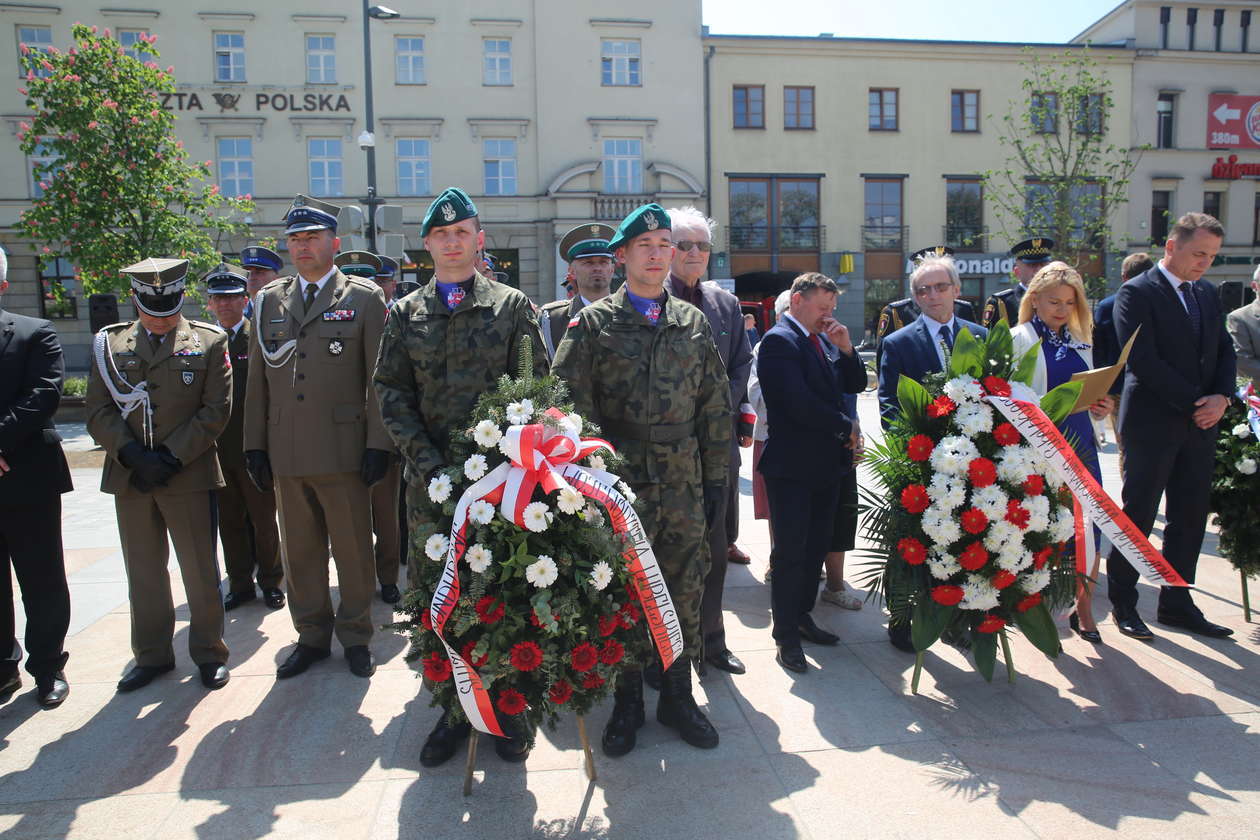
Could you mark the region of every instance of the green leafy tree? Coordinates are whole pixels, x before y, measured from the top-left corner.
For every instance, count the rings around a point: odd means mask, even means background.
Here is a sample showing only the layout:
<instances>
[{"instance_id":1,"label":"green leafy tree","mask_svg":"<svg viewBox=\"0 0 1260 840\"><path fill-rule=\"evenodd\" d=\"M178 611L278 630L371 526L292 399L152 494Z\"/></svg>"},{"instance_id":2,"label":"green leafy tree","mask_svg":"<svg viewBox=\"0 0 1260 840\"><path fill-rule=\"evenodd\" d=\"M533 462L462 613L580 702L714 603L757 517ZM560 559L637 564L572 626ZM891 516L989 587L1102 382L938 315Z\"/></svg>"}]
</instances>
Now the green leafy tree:
<instances>
[{"instance_id":1,"label":"green leafy tree","mask_svg":"<svg viewBox=\"0 0 1260 840\"><path fill-rule=\"evenodd\" d=\"M26 85L21 89L33 117L19 126L21 150L40 162L32 166L40 194L22 215L18 231L45 255L56 255L74 264L85 293L122 291L126 284L117 269L149 256L189 258L194 271L207 270L219 261L217 242L249 230L242 220L254 207L251 197L224 197L211 177L211 162L193 162L173 131L174 115L161 107L161 94L174 92L173 68L160 69L154 36L145 36L127 51L106 31L76 23L73 29L75 46L66 51L20 47Z\"/></svg>"},{"instance_id":2,"label":"green leafy tree","mask_svg":"<svg viewBox=\"0 0 1260 840\"><path fill-rule=\"evenodd\" d=\"M1121 208L1127 203L1130 178L1145 147L1133 150L1112 143L1109 129L1115 106L1112 80L1086 46L1047 58L1027 47L1022 86L1025 96L1012 100L998 123L999 140L1008 153L1002 169L985 171L986 198L994 205L1000 229L1010 241L1041 235L1054 239L1056 256L1074 265L1081 271L1092 296L1099 296L1105 288L1105 256L1114 246L1113 225Z\"/></svg>"}]
</instances>

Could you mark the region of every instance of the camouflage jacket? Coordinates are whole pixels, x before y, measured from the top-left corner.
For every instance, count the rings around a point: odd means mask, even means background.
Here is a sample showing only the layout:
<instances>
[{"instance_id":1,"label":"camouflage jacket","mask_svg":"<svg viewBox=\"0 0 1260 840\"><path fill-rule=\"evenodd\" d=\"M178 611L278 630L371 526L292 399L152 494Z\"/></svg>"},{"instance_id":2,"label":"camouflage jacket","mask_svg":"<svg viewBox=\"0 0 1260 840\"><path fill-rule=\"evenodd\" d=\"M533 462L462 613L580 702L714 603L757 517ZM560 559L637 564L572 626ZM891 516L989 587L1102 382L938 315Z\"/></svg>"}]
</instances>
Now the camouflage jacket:
<instances>
[{"instance_id":1,"label":"camouflage jacket","mask_svg":"<svg viewBox=\"0 0 1260 840\"><path fill-rule=\"evenodd\" d=\"M656 327L632 307L624 286L610 296L583 308L571 321L556 354L552 372L567 382L578 412L601 426L604 435L627 461L621 476L632 484L656 483L689 484L726 482L730 461L731 421L727 374L719 358L708 321L699 309L675 297L669 297Z\"/></svg>"},{"instance_id":2,"label":"camouflage jacket","mask_svg":"<svg viewBox=\"0 0 1260 840\"><path fill-rule=\"evenodd\" d=\"M439 298L435 279L397 302L388 313L377 362L374 383L386 429L402 452L410 481L418 481L432 469L449 462L449 442L458 425L466 423L481 393L493 389L500 376L516 374L518 348L526 335L533 341L535 374L545 375L547 362L537 322L528 298L521 292L477 274L470 294L451 312Z\"/></svg>"}]
</instances>

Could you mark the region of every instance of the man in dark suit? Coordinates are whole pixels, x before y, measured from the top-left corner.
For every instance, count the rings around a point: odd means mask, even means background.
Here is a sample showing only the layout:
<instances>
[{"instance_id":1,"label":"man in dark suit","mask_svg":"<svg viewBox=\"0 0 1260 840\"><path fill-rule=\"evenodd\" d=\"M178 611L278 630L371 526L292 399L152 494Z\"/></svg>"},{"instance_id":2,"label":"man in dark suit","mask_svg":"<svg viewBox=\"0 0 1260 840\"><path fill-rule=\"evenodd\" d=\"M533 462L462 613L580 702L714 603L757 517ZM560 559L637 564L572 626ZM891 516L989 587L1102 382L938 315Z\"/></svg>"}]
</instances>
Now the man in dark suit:
<instances>
[{"instance_id":1,"label":"man in dark suit","mask_svg":"<svg viewBox=\"0 0 1260 840\"><path fill-rule=\"evenodd\" d=\"M839 637L817 626L810 614L816 602L821 567L830 542L843 473L852 469L853 419L843 411L843 394L863 389L866 371L854 348L847 329L832 317L838 292L834 281L818 273L806 273L794 280L790 305L782 320L766 333L760 344L757 372L766 408L770 433L757 467L765 478L775 541L771 559L773 636L778 647L777 660L784 668L803 674L808 669L800 640L826 645L836 645ZM824 334L839 351L837 359L830 359L819 335Z\"/></svg>"},{"instance_id":2,"label":"man in dark suit","mask_svg":"<svg viewBox=\"0 0 1260 840\"><path fill-rule=\"evenodd\" d=\"M1236 365L1234 346L1226 330L1220 299L1212 284L1201 279L1221 247L1225 229L1208 214L1189 213L1178 219L1165 245L1165 255L1158 265L1123 285L1116 296L1115 319L1120 343L1138 332L1129 356L1120 410L1120 427L1127 455L1122 497L1124 512L1145 535L1151 532L1161 495L1166 497L1163 555L1187 583L1193 584L1208 513L1218 425L1234 390ZM1153 638L1136 611L1138 572L1114 548L1108 559L1108 592L1119 631L1137 639ZM1192 600L1188 588L1161 587L1157 616L1158 622L1212 637L1230 636L1233 630L1208 621Z\"/></svg>"},{"instance_id":3,"label":"man in dark suit","mask_svg":"<svg viewBox=\"0 0 1260 840\"><path fill-rule=\"evenodd\" d=\"M875 362L877 371L881 363L884 339L893 332L909 324L920 315L920 310L913 297L890 302L881 310L875 333ZM924 259L930 256L942 257L955 255L954 249L943 245L925 247L910 255L909 262L915 267ZM956 299L954 304L955 316L966 321L976 321L974 305L969 301L960 297Z\"/></svg>"},{"instance_id":4,"label":"man in dark suit","mask_svg":"<svg viewBox=\"0 0 1260 840\"><path fill-rule=\"evenodd\" d=\"M35 678L38 704L48 709L61 705L70 690L63 671L68 655L63 648L70 617L70 601L64 566L61 532L61 494L72 490L71 478L52 417L60 401L63 379L63 355L57 336L50 322L0 310L0 561L0 702L6 702L21 685L18 666L22 652L16 638L11 577L16 572L26 615L27 671ZM0 296L7 290L7 259L0 249Z\"/></svg>"}]
</instances>

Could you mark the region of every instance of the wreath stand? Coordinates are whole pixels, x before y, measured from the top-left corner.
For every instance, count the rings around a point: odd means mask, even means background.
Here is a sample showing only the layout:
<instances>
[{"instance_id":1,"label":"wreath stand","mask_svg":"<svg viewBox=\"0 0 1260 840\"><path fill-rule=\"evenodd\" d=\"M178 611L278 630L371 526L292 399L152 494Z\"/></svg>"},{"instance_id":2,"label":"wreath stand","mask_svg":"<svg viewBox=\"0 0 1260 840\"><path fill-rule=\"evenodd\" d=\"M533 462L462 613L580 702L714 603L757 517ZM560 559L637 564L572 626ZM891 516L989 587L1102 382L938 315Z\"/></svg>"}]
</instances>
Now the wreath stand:
<instances>
[{"instance_id":1,"label":"wreath stand","mask_svg":"<svg viewBox=\"0 0 1260 840\"><path fill-rule=\"evenodd\" d=\"M1009 683L1014 685L1016 673L1005 628L1002 628L998 633L1002 655ZM916 696L919 692L919 684L923 666L925 651L916 651L914 669L911 682L911 692Z\"/></svg>"},{"instance_id":2,"label":"wreath stand","mask_svg":"<svg viewBox=\"0 0 1260 840\"><path fill-rule=\"evenodd\" d=\"M1246 623L1251 623L1251 609L1248 586L1248 578L1246 572L1240 570L1242 600L1244 615L1244 619Z\"/></svg>"},{"instance_id":3,"label":"wreath stand","mask_svg":"<svg viewBox=\"0 0 1260 840\"><path fill-rule=\"evenodd\" d=\"M463 786L463 796L467 797L471 795L474 771L476 767L476 758L480 733L474 728L470 734L468 741L466 764ZM578 715L577 720L578 732L584 755L585 772L591 782L597 781L597 774L592 751L586 729L584 716Z\"/></svg>"}]
</instances>

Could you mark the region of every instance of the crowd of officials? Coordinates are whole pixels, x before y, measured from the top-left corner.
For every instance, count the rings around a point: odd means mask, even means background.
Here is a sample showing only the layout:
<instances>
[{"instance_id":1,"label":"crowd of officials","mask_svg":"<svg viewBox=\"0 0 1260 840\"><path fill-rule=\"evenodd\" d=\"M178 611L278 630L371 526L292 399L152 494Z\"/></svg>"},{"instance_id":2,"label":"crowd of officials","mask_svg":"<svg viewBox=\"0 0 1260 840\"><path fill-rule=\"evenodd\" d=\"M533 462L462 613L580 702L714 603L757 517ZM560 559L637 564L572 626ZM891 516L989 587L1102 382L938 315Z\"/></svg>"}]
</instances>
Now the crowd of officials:
<instances>
[{"instance_id":1,"label":"crowd of officials","mask_svg":"<svg viewBox=\"0 0 1260 840\"><path fill-rule=\"evenodd\" d=\"M693 208L638 207L615 228L597 223L576 226L560 242L570 297L540 307L494 278L477 209L464 191L451 187L431 203L419 232L435 266L427 285L399 283L397 262L365 251L338 252L337 206L299 195L284 218L291 275L276 252L256 245L200 278L215 324L183 317L188 261L156 257L125 267L138 319L103 328L94 339L87 397L88 431L106 453L100 488L114 497L129 591L133 661L117 685L120 692L136 691L176 667L167 539L174 547L189 606L188 650L205 688L218 689L230 680L223 614L260 598L268 609L288 608L297 637L275 674L291 679L332 654L334 636L353 675L374 674L372 598L395 604L409 543L434 531L417 500L434 474L453 460L451 434L501 375L514 372L522 342L534 344L536 373L552 372L568 384L577 412L594 421L625 459L621 477L630 485L678 613L686 654L668 669L627 670L619 677L601 746L614 757L632 751L646 716L644 684L659 692L656 719L695 747L714 748L720 738L692 696L692 665L742 675L746 667L727 646L721 599L727 564L750 562L737 545L740 449L752 447L754 516L769 520L772 633L782 667L807 674L803 643L834 645L840 640L813 617L818 598L844 608L861 609L863 599L844 583L844 555L857 545L857 470L864 443L855 405L868 374L847 328L832 316L841 290L824 274L804 273L774 302L777 321L760 334L731 293L705 280L715 223ZM1098 476L1097 438L1107 417L1124 452L1123 510L1148 535L1161 497L1167 500L1163 555L1192 584L1206 522L1216 427L1235 389L1235 370L1260 375L1260 302L1225 315L1214 287L1203 279L1224 234L1211 216L1188 213L1173 227L1159 263L1140 253L1125 260L1121 290L1090 311L1080 276L1043 236L1013 246L1015 284L988 299L980 319L961 296L959 273L947 247L916 252L908 299L889 304L879 320L877 356L881 420L894 420L897 380L941 370L961 328L981 338L999 319L1009 323L1017 350L1040 345L1032 386L1042 394L1080 371L1111 364L1136 333L1126 370L1109 395L1063 422L1086 466ZM0 310L0 552L16 572L27 617L25 662L41 706L55 708L69 695L64 646L70 607L60 538L60 495L72 487L53 418L62 388L62 355L50 323ZM1108 594L1119 632L1150 640L1137 608L1137 572L1114 550L1108 560ZM1162 588L1158 621L1212 637L1233 632L1204 618L1186 589ZM22 686L11 592L4 592L0 641L0 703ZM433 767L450 759L470 728L447 709L425 742L419 761ZM510 719L494 747L504 760L524 760L534 741L527 724ZM1083 639L1102 643L1085 579L1069 624ZM912 651L907 627L889 623L890 643ZM226 586L217 567L216 536L225 548ZM327 570L330 556L337 569L336 603ZM611 291L618 263L626 282ZM0 295L8 287L0 258Z\"/></svg>"}]
</instances>

